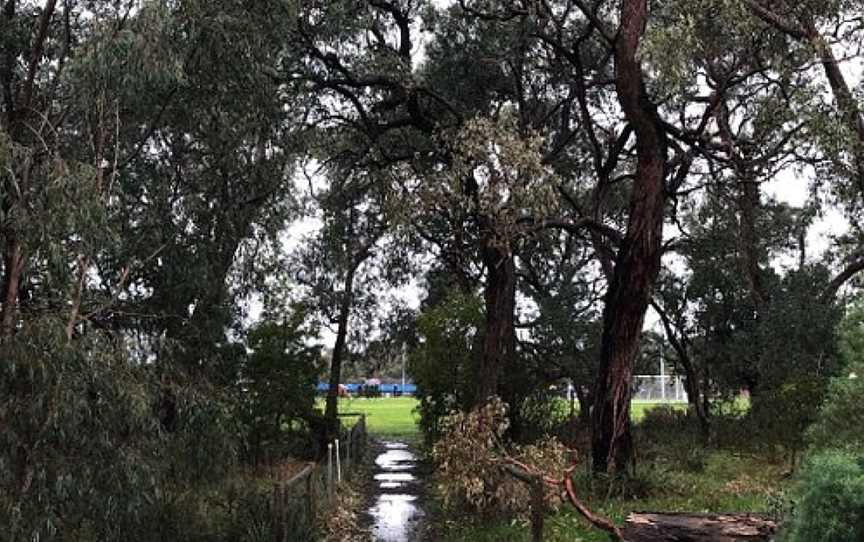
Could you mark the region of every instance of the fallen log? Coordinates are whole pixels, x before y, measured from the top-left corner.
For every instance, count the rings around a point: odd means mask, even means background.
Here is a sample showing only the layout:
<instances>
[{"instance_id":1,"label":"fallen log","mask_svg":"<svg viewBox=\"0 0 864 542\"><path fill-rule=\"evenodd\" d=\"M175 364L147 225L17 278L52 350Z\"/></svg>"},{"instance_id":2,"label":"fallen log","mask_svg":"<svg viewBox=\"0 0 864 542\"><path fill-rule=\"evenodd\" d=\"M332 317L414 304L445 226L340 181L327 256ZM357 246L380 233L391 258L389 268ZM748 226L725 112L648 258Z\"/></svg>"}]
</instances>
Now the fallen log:
<instances>
[{"instance_id":1,"label":"fallen log","mask_svg":"<svg viewBox=\"0 0 864 542\"><path fill-rule=\"evenodd\" d=\"M638 512L629 514L622 532L623 537L630 542L767 542L771 540L776 531L776 522L764 516L749 514L683 514Z\"/></svg>"}]
</instances>

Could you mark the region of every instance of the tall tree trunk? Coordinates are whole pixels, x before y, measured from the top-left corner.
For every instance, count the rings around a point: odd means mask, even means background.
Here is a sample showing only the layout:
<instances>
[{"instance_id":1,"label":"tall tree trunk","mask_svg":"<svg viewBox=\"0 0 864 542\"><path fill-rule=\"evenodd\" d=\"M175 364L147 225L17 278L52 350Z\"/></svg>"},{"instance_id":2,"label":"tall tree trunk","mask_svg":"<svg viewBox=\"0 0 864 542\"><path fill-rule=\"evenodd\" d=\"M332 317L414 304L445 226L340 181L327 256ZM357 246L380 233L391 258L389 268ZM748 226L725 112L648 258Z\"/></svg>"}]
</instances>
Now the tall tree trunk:
<instances>
[{"instance_id":1,"label":"tall tree trunk","mask_svg":"<svg viewBox=\"0 0 864 542\"><path fill-rule=\"evenodd\" d=\"M328 436L335 436L338 432L338 389L341 382L341 371L345 347L347 338L348 324L353 297L354 278L357 266L353 265L348 269L345 279L344 290L337 319L337 332L331 358L329 384L325 409L325 417Z\"/></svg>"},{"instance_id":2,"label":"tall tree trunk","mask_svg":"<svg viewBox=\"0 0 864 542\"><path fill-rule=\"evenodd\" d=\"M710 404L708 395L702 385L708 382L699 374L688 354L683 357L679 357L680 364L685 373L685 381L684 385L688 398L688 404L692 412L696 417L699 424L700 433L704 440L708 440L710 436L710 413L709 408Z\"/></svg>"},{"instance_id":3,"label":"tall tree trunk","mask_svg":"<svg viewBox=\"0 0 864 542\"><path fill-rule=\"evenodd\" d=\"M768 294L764 284L761 262L763 255L758 245L757 223L760 211L760 187L749 156L742 152L729 122L730 113L725 103L718 107L716 117L719 126L721 139L726 147L736 176L737 186L736 202L738 213L738 228L737 237L739 261L744 279L758 316L768 301Z\"/></svg>"},{"instance_id":4,"label":"tall tree trunk","mask_svg":"<svg viewBox=\"0 0 864 542\"><path fill-rule=\"evenodd\" d=\"M633 447L630 423L631 380L645 315L660 266L665 195L664 190L666 147L657 112L647 95L637 53L639 42L647 20L647 2L643 0L622 0L621 21L615 48L616 91L625 116L634 129L637 147L636 177L632 188L627 229L616 258L616 264L606 297L601 345L600 367L595 390L592 424L592 450L593 468L596 473L625 474L633 456Z\"/></svg>"},{"instance_id":5,"label":"tall tree trunk","mask_svg":"<svg viewBox=\"0 0 864 542\"><path fill-rule=\"evenodd\" d=\"M499 394L498 378L502 369L512 362L515 354L515 325L514 321L515 305L516 274L514 257L507 247L497 245L489 234L484 236L482 256L487 270L487 278L484 290L484 296L486 316L482 351L479 362L477 397L476 401L478 405L484 404L488 399Z\"/></svg>"},{"instance_id":6,"label":"tall tree trunk","mask_svg":"<svg viewBox=\"0 0 864 542\"><path fill-rule=\"evenodd\" d=\"M738 187L738 194L739 228L738 235L739 255L743 273L754 304L760 314L768 300L768 295L764 283L762 269L760 263L762 255L758 245L758 236L756 232L756 225L760 204L760 189L758 183L747 173L747 169L742 167L741 174L745 176L739 178Z\"/></svg>"}]
</instances>

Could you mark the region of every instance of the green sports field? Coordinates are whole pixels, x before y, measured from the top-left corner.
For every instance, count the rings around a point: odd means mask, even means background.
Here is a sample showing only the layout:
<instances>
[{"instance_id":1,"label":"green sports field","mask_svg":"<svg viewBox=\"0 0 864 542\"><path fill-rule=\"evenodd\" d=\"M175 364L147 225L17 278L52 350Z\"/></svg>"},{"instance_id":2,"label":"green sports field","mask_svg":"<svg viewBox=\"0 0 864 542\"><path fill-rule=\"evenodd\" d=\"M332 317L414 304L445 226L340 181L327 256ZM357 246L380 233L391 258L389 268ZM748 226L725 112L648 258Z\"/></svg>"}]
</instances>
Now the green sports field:
<instances>
[{"instance_id":1,"label":"green sports field","mask_svg":"<svg viewBox=\"0 0 864 542\"><path fill-rule=\"evenodd\" d=\"M396 436L410 436L418 433L417 421L418 416L413 412L419 402L413 397L401 397L399 398L340 398L339 403L339 413L362 413L366 415L367 425L369 432L379 435Z\"/></svg>"},{"instance_id":2,"label":"green sports field","mask_svg":"<svg viewBox=\"0 0 864 542\"><path fill-rule=\"evenodd\" d=\"M339 403L339 413L362 413L366 415L368 431L378 435L401 436L408 436L415 435L418 431L417 422L418 416L414 411L418 404L417 399L410 397L402 397L398 398L340 398ZM647 411L661 405L659 403L633 402L631 408L631 416L634 422L641 421ZM676 403L673 408L686 408L686 404ZM323 410L323 401L320 401L321 406Z\"/></svg>"}]
</instances>

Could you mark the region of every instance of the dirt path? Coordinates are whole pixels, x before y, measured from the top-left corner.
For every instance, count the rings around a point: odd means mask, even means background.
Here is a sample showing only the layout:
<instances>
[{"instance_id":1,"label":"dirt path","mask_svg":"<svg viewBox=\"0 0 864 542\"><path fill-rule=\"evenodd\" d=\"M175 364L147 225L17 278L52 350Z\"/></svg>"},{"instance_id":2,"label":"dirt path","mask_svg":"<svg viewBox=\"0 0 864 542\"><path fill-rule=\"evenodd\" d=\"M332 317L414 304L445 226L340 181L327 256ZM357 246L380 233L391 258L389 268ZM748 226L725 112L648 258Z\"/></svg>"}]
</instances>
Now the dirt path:
<instances>
[{"instance_id":1,"label":"dirt path","mask_svg":"<svg viewBox=\"0 0 864 542\"><path fill-rule=\"evenodd\" d=\"M410 443L397 440L373 441L371 451L374 458L373 481L368 500L367 511L373 540L384 542L411 542L423 540L426 523L426 514L423 508L426 501L426 478L429 470L418 458Z\"/></svg>"}]
</instances>

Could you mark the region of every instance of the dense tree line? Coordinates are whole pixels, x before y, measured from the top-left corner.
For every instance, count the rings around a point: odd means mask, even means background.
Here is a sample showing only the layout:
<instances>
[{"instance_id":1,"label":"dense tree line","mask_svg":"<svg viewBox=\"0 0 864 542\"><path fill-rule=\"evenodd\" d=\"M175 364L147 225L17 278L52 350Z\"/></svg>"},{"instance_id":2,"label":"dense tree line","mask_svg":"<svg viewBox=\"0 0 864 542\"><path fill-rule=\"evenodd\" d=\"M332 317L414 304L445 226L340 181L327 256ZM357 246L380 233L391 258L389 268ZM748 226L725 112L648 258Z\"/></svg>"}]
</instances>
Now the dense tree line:
<instances>
[{"instance_id":1,"label":"dense tree line","mask_svg":"<svg viewBox=\"0 0 864 542\"><path fill-rule=\"evenodd\" d=\"M80 533L103 539L114 516L143 527L164 504L166 490L220 476L239 460L255 461L337 432L336 392L345 359L365 349L411 349L411 366L424 395L423 420L432 433L447 408L478 408L497 395L511 405L510 439L528 440L546 413L548 385L566 379L575 382L582 415L591 422L593 471L624 476L635 458L630 423L631 376L642 354L646 313L655 312L703 433L710 439L716 406L745 388L751 396L753 422L797 450L831 376L842 371L834 334L863 268L864 134L859 83L848 74L863 32L859 2L572 0L460 0L445 5L427 0L278 0L214 5L207 2L5 0L0 7L0 344L3 396L2 518L25 536ZM379 323L385 288L405 284L413 276L425 287L419 315L399 314ZM841 212L847 224L817 259L807 239L813 224L828 210ZM113 503L119 487L138 487L144 503L94 518L83 495ZM807 201L798 207L770 196L766 186L806 186ZM331 385L323 420L312 409L311 384L324 373ZM319 224L297 247L286 247L286 230L304 217ZM324 372L313 338L322 326L333 329L332 355ZM104 479L80 474L106 463ZM251 300L263 307L258 324L250 314ZM52 507L28 508L38 498Z\"/></svg>"}]
</instances>

